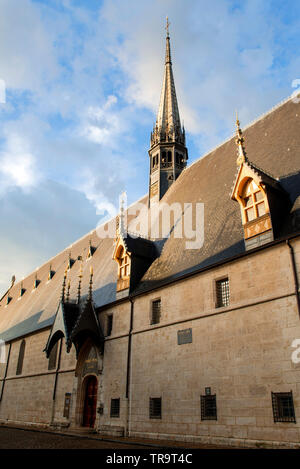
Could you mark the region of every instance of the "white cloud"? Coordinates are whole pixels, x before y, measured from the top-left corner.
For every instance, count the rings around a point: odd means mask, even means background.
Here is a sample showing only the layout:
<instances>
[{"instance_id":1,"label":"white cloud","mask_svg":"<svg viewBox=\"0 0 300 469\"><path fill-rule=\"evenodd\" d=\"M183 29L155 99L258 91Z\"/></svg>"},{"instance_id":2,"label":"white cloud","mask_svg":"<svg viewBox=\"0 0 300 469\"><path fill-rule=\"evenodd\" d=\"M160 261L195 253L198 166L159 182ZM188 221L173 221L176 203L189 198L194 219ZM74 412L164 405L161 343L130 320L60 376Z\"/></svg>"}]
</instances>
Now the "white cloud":
<instances>
[{"instance_id":1,"label":"white cloud","mask_svg":"<svg viewBox=\"0 0 300 469\"><path fill-rule=\"evenodd\" d=\"M39 174L37 169L34 155L30 153L28 143L22 139L19 135L13 134L8 136L6 147L6 151L0 153L0 179L1 183L0 188L2 195L8 190L17 187L25 191L28 190L37 184L39 179Z\"/></svg>"}]
</instances>

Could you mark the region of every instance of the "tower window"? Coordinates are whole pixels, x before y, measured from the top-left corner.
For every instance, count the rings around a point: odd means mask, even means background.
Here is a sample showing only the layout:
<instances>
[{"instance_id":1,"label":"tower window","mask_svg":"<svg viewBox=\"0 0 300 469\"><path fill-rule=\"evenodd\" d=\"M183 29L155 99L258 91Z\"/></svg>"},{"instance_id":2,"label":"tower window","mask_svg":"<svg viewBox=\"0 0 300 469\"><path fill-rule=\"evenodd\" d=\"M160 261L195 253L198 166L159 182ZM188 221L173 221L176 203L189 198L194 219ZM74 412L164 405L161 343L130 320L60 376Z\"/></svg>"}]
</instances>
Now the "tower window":
<instances>
[{"instance_id":1,"label":"tower window","mask_svg":"<svg viewBox=\"0 0 300 469\"><path fill-rule=\"evenodd\" d=\"M152 419L161 419L161 398L150 398L149 405L149 417Z\"/></svg>"},{"instance_id":2,"label":"tower window","mask_svg":"<svg viewBox=\"0 0 300 469\"><path fill-rule=\"evenodd\" d=\"M25 350L25 340L22 340L21 344L20 345L18 360L16 372L16 375L21 375L22 373L23 365Z\"/></svg>"},{"instance_id":3,"label":"tower window","mask_svg":"<svg viewBox=\"0 0 300 469\"><path fill-rule=\"evenodd\" d=\"M119 418L120 416L120 400L119 398L117 399L111 399L110 417L115 418Z\"/></svg>"},{"instance_id":4,"label":"tower window","mask_svg":"<svg viewBox=\"0 0 300 469\"><path fill-rule=\"evenodd\" d=\"M172 152L170 151L168 151L167 156L168 154L168 158L167 160L170 164L172 161Z\"/></svg>"},{"instance_id":5,"label":"tower window","mask_svg":"<svg viewBox=\"0 0 300 469\"><path fill-rule=\"evenodd\" d=\"M161 310L161 300L159 299L152 301L151 306L151 324L157 324L160 322Z\"/></svg>"},{"instance_id":6,"label":"tower window","mask_svg":"<svg viewBox=\"0 0 300 469\"><path fill-rule=\"evenodd\" d=\"M229 305L230 299L229 280L227 276L226 278L219 280L216 281L216 307L224 307Z\"/></svg>"},{"instance_id":7,"label":"tower window","mask_svg":"<svg viewBox=\"0 0 300 469\"><path fill-rule=\"evenodd\" d=\"M162 163L166 163L166 151L163 151L162 154Z\"/></svg>"},{"instance_id":8,"label":"tower window","mask_svg":"<svg viewBox=\"0 0 300 469\"><path fill-rule=\"evenodd\" d=\"M216 395L201 395L201 420L217 420L217 414L216 399Z\"/></svg>"},{"instance_id":9,"label":"tower window","mask_svg":"<svg viewBox=\"0 0 300 469\"><path fill-rule=\"evenodd\" d=\"M274 422L291 422L296 423L292 391L289 392L271 393L272 398L272 402Z\"/></svg>"},{"instance_id":10,"label":"tower window","mask_svg":"<svg viewBox=\"0 0 300 469\"><path fill-rule=\"evenodd\" d=\"M243 208L244 212L245 222L251 221L259 217L264 215L266 212L266 198L264 192L256 184L252 179L246 183L242 194Z\"/></svg>"}]
</instances>

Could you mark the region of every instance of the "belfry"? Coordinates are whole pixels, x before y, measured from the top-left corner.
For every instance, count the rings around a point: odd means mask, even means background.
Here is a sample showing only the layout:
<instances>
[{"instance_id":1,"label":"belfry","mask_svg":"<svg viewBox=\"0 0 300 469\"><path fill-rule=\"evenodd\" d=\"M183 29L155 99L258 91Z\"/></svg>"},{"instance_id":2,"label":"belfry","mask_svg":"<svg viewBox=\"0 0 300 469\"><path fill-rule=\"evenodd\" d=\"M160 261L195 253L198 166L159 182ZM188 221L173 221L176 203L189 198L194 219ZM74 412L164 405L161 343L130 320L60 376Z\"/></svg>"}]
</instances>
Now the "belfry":
<instances>
[{"instance_id":1,"label":"belfry","mask_svg":"<svg viewBox=\"0 0 300 469\"><path fill-rule=\"evenodd\" d=\"M185 130L181 125L174 80L172 66L170 46L169 23L167 17L167 23L166 28L167 32L166 41L165 66L164 77L156 123L151 134L150 148L149 152L150 162L149 199L149 206L159 202L173 182L175 181L186 166L186 162L188 158L188 152L185 143Z\"/></svg>"}]
</instances>

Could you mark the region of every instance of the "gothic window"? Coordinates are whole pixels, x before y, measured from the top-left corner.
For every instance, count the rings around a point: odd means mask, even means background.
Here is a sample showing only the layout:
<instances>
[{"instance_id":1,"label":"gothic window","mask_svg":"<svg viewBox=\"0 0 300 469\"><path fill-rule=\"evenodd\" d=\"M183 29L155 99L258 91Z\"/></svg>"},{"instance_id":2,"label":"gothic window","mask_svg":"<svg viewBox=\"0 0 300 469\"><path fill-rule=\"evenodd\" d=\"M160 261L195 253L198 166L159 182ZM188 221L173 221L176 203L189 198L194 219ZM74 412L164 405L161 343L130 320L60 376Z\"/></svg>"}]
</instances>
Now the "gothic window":
<instances>
[{"instance_id":1,"label":"gothic window","mask_svg":"<svg viewBox=\"0 0 300 469\"><path fill-rule=\"evenodd\" d=\"M162 163L166 163L166 151L163 151L162 154Z\"/></svg>"},{"instance_id":2,"label":"gothic window","mask_svg":"<svg viewBox=\"0 0 300 469\"><path fill-rule=\"evenodd\" d=\"M171 163L172 161L172 152L170 151L169 150L167 154L168 156L168 163Z\"/></svg>"},{"instance_id":3,"label":"gothic window","mask_svg":"<svg viewBox=\"0 0 300 469\"><path fill-rule=\"evenodd\" d=\"M128 255L124 249L125 248L121 247L118 254L117 258L119 265L119 275L118 273L119 278L124 278L129 277L130 273L130 260Z\"/></svg>"},{"instance_id":4,"label":"gothic window","mask_svg":"<svg viewBox=\"0 0 300 469\"><path fill-rule=\"evenodd\" d=\"M58 342L57 341L51 350L51 351L49 355L48 368L48 370L52 370L55 369L56 365L57 355L58 346Z\"/></svg>"},{"instance_id":5,"label":"gothic window","mask_svg":"<svg viewBox=\"0 0 300 469\"><path fill-rule=\"evenodd\" d=\"M243 189L242 196L243 207L245 222L249 222L265 214L266 212L266 198L265 194L261 188L259 188L253 180L249 180L246 184Z\"/></svg>"},{"instance_id":6,"label":"gothic window","mask_svg":"<svg viewBox=\"0 0 300 469\"><path fill-rule=\"evenodd\" d=\"M24 359L25 349L25 340L22 340L21 344L20 345L18 360L16 372L16 375L18 375L22 374L23 363Z\"/></svg>"},{"instance_id":7,"label":"gothic window","mask_svg":"<svg viewBox=\"0 0 300 469\"><path fill-rule=\"evenodd\" d=\"M180 156L176 151L176 164L178 164L179 166L180 162Z\"/></svg>"}]
</instances>

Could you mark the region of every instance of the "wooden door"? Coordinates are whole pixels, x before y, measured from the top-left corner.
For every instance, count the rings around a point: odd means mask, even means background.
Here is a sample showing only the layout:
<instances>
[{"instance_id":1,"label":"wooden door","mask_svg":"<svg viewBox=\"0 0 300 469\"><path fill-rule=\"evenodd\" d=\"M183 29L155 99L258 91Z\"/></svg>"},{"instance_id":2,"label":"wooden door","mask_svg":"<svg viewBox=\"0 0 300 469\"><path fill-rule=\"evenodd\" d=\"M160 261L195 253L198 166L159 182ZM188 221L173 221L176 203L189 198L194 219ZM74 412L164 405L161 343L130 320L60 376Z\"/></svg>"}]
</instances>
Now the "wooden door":
<instances>
[{"instance_id":1,"label":"wooden door","mask_svg":"<svg viewBox=\"0 0 300 469\"><path fill-rule=\"evenodd\" d=\"M84 404L83 421L83 427L93 427L95 422L96 416L97 394L97 380L95 376L90 376L86 379L85 396Z\"/></svg>"}]
</instances>

